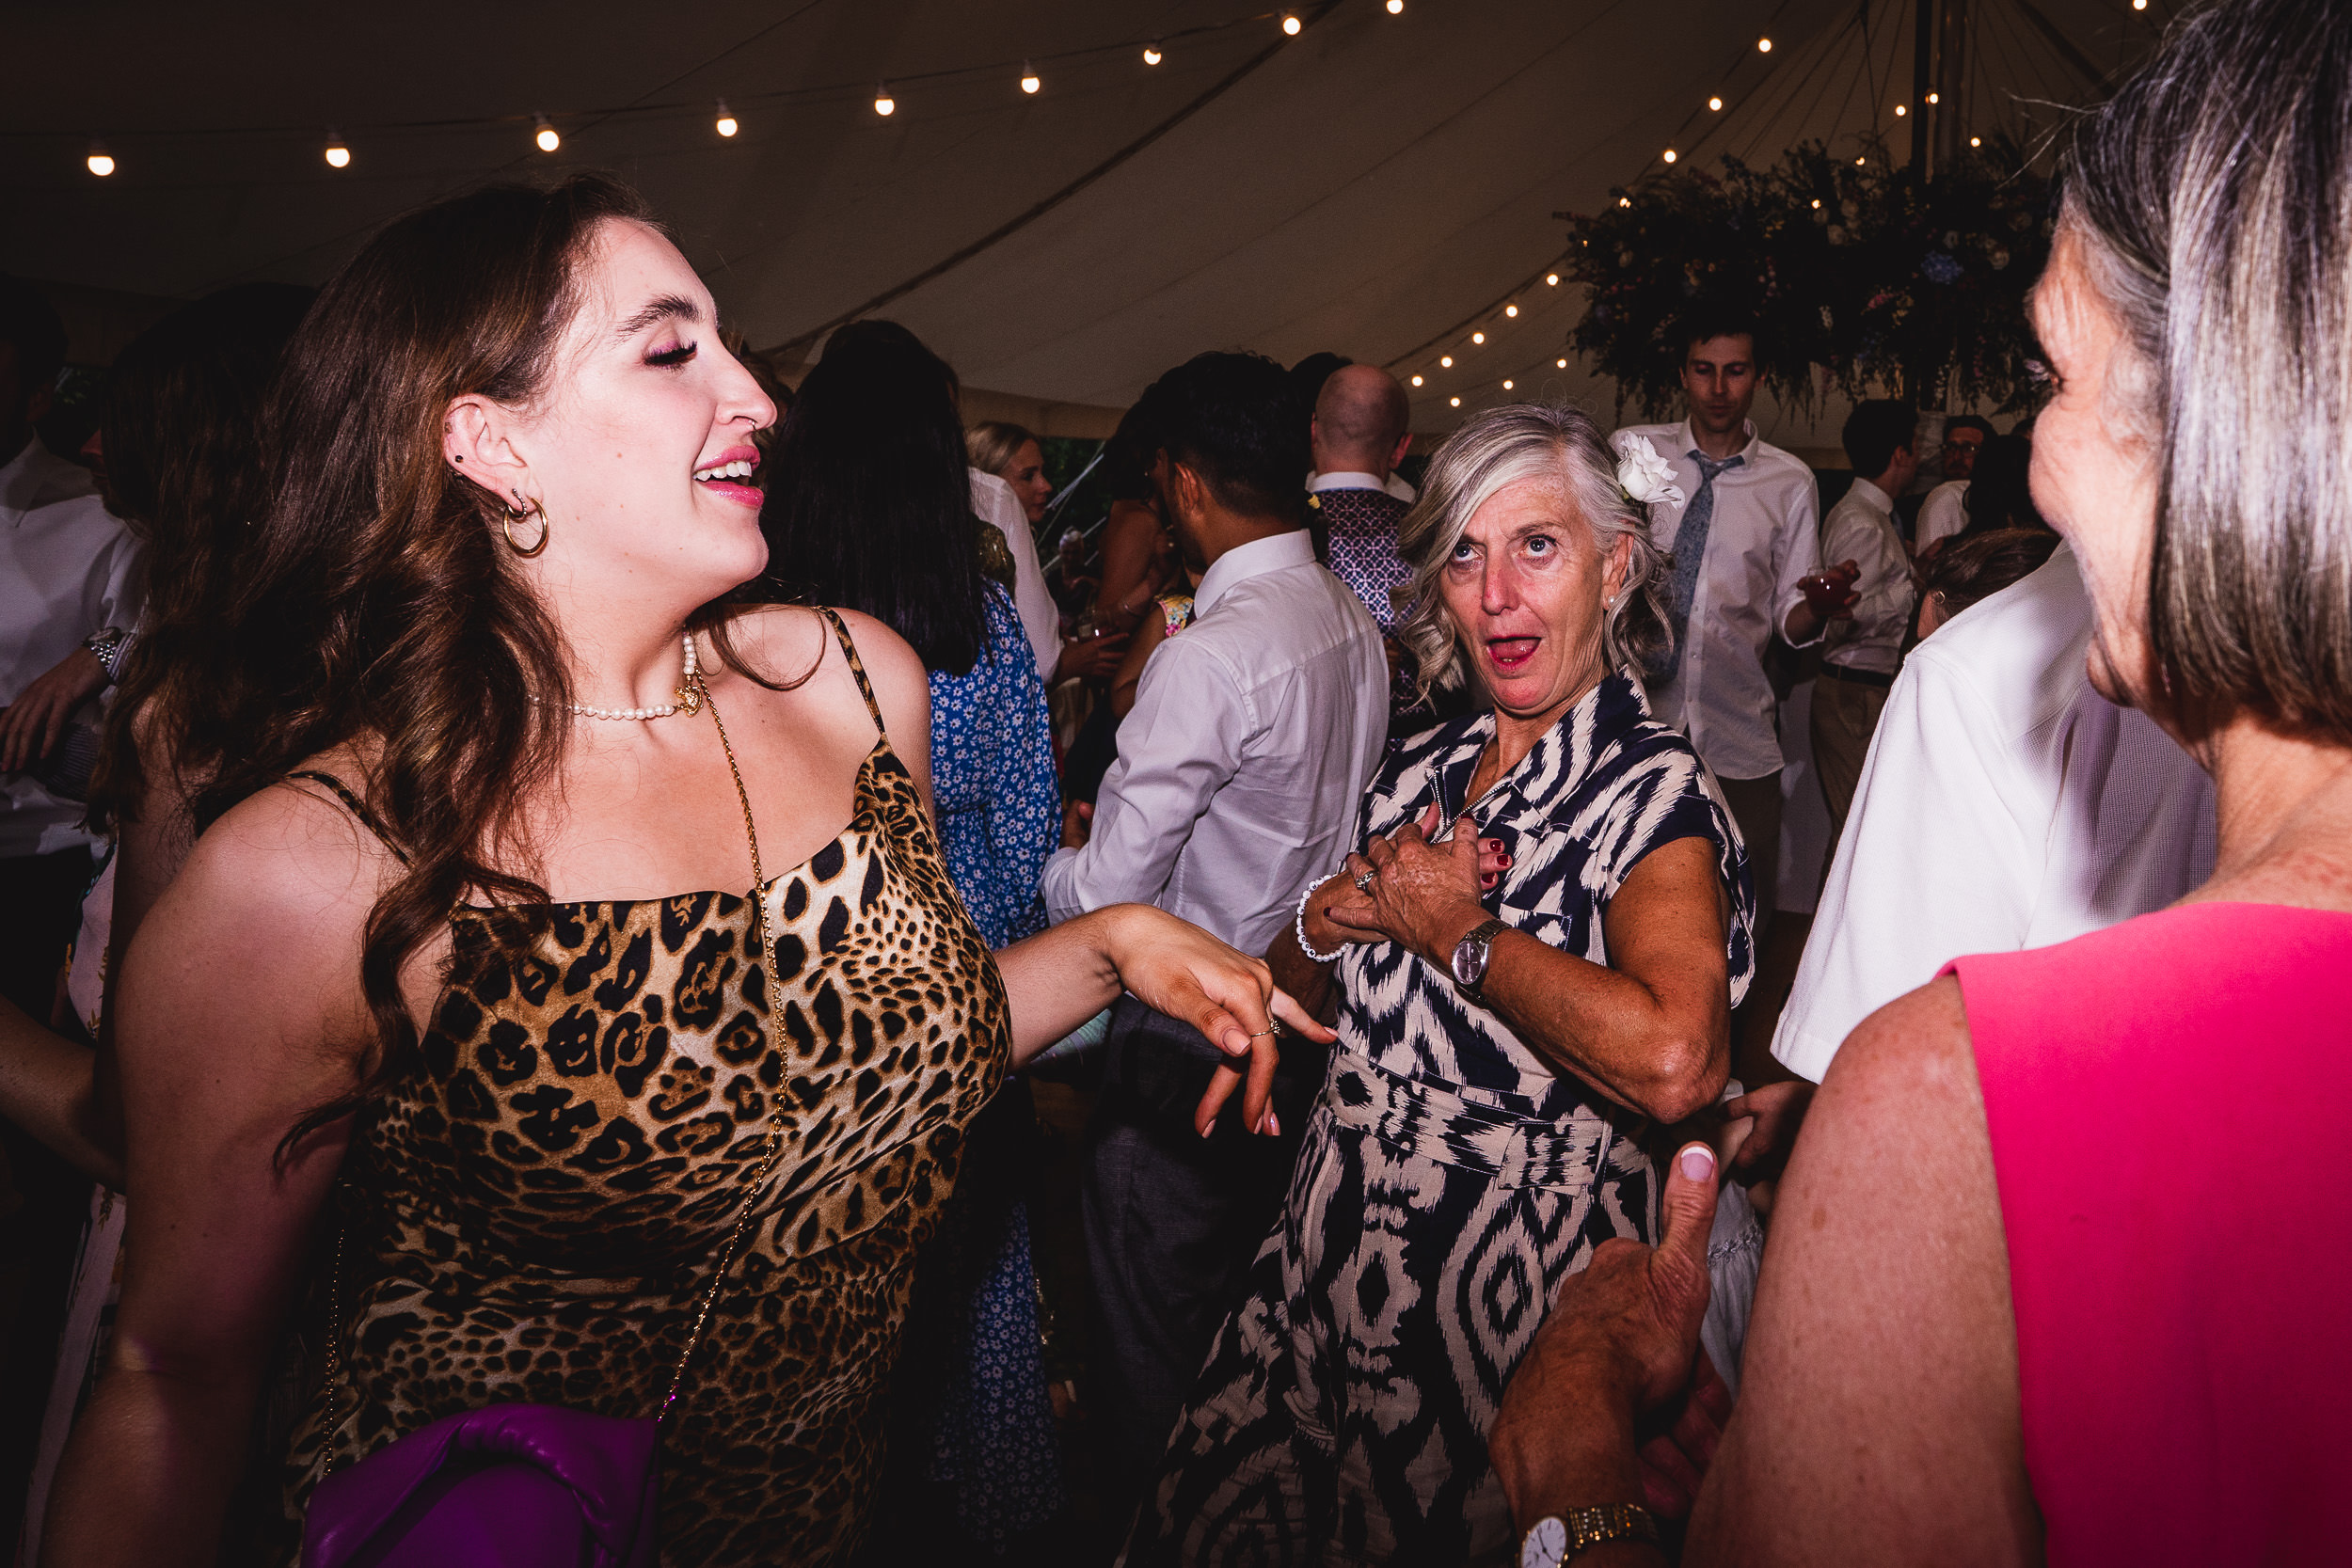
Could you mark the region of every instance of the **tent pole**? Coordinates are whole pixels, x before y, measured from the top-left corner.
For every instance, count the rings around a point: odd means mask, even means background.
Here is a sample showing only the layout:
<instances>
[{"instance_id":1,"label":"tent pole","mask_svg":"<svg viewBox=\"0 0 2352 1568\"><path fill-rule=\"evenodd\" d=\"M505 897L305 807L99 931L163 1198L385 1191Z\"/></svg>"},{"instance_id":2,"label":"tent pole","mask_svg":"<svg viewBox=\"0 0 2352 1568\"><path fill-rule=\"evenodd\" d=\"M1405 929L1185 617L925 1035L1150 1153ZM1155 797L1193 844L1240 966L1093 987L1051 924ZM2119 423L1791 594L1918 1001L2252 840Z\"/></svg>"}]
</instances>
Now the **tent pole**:
<instances>
[{"instance_id":1,"label":"tent pole","mask_svg":"<svg viewBox=\"0 0 2352 1568\"><path fill-rule=\"evenodd\" d=\"M1970 0L1942 0L1942 21L1937 73L1938 103L1935 109L1934 172L1941 177L1958 164L1964 130L1963 109Z\"/></svg>"},{"instance_id":2,"label":"tent pole","mask_svg":"<svg viewBox=\"0 0 2352 1568\"><path fill-rule=\"evenodd\" d=\"M1934 14L1934 0L1915 0L1915 66L1913 90L1910 101L1912 132L1909 169L1915 178L1925 179L1929 141L1926 97L1931 89Z\"/></svg>"}]
</instances>

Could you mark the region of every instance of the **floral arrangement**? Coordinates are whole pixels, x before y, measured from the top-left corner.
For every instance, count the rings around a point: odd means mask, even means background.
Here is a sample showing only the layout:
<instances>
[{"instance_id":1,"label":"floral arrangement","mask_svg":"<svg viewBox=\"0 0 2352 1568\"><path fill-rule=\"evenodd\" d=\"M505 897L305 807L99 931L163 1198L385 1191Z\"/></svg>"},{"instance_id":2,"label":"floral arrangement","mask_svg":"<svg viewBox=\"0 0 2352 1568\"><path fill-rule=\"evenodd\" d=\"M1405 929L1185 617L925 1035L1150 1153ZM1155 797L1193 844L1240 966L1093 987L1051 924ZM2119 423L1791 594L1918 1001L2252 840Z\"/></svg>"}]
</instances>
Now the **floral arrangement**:
<instances>
[{"instance_id":1,"label":"floral arrangement","mask_svg":"<svg viewBox=\"0 0 2352 1568\"><path fill-rule=\"evenodd\" d=\"M2007 413L2034 400L2036 347L2025 309L2029 289L2046 262L2052 222L2050 183L2008 142L1967 152L1953 169L1922 185L1876 147L1858 164L1807 143L1763 170L1725 156L1719 175L1681 166L1612 194L1612 203L1596 215L1565 214L1574 243L1565 273L1588 289L1587 311L1569 334L1569 346L1619 384L1619 415L1629 401L1652 419L1667 413L1679 394L1680 328L1693 314L1727 309L1756 319L1760 379L1783 403L1809 411L1823 395L1901 396L1924 407L1995 405Z\"/></svg>"}]
</instances>

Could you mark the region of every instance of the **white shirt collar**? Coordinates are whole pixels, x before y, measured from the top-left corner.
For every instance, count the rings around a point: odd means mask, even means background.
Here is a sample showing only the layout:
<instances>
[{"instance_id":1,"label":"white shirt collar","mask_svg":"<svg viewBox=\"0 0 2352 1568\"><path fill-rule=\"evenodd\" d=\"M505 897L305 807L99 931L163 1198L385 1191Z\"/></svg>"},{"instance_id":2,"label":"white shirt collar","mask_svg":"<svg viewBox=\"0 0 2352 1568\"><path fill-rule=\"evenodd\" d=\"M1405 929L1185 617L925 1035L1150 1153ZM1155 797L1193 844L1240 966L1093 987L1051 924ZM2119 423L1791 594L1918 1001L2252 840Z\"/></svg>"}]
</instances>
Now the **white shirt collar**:
<instances>
[{"instance_id":1,"label":"white shirt collar","mask_svg":"<svg viewBox=\"0 0 2352 1568\"><path fill-rule=\"evenodd\" d=\"M1300 528L1255 540L1227 551L1207 568L1194 594L1195 620L1206 616L1218 599L1232 587L1248 578L1295 565L1314 562L1313 541L1308 530Z\"/></svg>"},{"instance_id":2,"label":"white shirt collar","mask_svg":"<svg viewBox=\"0 0 2352 1568\"><path fill-rule=\"evenodd\" d=\"M1749 460L1745 466L1753 468L1755 450L1760 439L1757 428L1752 419L1742 423L1743 446L1736 455ZM1692 420L1687 416L1682 424L1678 450L1671 456L1683 458L1692 451L1701 450Z\"/></svg>"},{"instance_id":3,"label":"white shirt collar","mask_svg":"<svg viewBox=\"0 0 2352 1568\"><path fill-rule=\"evenodd\" d=\"M1881 514L1890 515L1894 508L1893 499L1880 487L1870 481L1857 476L1851 485L1849 493Z\"/></svg>"}]
</instances>

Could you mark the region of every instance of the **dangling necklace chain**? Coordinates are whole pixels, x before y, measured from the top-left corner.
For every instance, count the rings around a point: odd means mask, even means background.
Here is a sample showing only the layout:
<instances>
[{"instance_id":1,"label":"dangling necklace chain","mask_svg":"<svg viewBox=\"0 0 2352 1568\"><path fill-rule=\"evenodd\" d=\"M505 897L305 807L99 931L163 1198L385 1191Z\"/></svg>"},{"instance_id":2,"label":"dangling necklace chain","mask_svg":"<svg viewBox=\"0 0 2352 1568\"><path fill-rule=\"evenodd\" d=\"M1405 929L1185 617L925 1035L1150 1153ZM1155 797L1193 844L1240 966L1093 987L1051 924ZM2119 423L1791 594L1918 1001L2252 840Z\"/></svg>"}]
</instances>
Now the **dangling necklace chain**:
<instances>
[{"instance_id":1,"label":"dangling necklace chain","mask_svg":"<svg viewBox=\"0 0 2352 1568\"><path fill-rule=\"evenodd\" d=\"M611 721L646 721L667 717L681 712L691 716L699 711L703 701L696 643L690 632L683 640L683 667L680 686L675 689L674 702L657 706L619 709L605 709L579 704L563 705L570 713L590 719Z\"/></svg>"}]
</instances>

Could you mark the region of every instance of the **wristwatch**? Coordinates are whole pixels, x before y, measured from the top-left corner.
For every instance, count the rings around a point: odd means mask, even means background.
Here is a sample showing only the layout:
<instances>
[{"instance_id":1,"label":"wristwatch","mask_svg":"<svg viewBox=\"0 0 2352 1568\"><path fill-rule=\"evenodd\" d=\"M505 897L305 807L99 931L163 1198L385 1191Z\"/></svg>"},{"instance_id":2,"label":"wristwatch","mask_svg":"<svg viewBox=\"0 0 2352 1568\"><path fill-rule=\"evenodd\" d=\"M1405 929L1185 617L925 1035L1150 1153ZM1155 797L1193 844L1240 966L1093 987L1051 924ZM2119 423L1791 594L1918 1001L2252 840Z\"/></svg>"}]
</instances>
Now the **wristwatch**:
<instances>
[{"instance_id":1,"label":"wristwatch","mask_svg":"<svg viewBox=\"0 0 2352 1568\"><path fill-rule=\"evenodd\" d=\"M1575 1509L1538 1520L1522 1539L1520 1568L1559 1568L1586 1548L1611 1541L1635 1538L1654 1545L1661 1540L1656 1521L1647 1510L1638 1505L1620 1503Z\"/></svg>"},{"instance_id":2,"label":"wristwatch","mask_svg":"<svg viewBox=\"0 0 2352 1568\"><path fill-rule=\"evenodd\" d=\"M121 655L129 640L129 633L109 626L84 641L83 647L100 661L108 684L113 684L118 678Z\"/></svg>"},{"instance_id":3,"label":"wristwatch","mask_svg":"<svg viewBox=\"0 0 2352 1568\"><path fill-rule=\"evenodd\" d=\"M1510 928L1500 919L1488 918L1475 927L1461 939L1452 954L1450 964L1453 976L1458 987L1466 992L1475 995L1481 988L1489 965L1492 942L1497 936Z\"/></svg>"}]
</instances>

